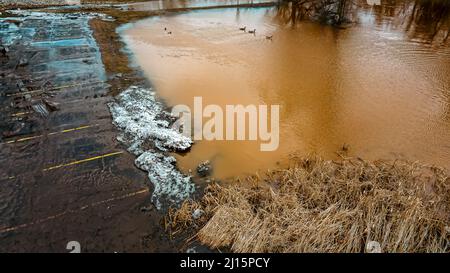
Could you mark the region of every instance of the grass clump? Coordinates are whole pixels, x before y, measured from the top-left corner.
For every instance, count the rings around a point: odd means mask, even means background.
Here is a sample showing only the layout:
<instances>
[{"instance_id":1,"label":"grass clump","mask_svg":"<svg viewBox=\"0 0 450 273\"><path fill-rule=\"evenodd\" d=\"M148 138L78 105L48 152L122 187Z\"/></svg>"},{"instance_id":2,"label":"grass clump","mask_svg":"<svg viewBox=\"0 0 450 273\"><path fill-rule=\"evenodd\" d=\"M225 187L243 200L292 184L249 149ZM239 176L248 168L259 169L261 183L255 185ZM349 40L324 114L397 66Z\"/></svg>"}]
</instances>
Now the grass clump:
<instances>
[{"instance_id":1,"label":"grass clump","mask_svg":"<svg viewBox=\"0 0 450 273\"><path fill-rule=\"evenodd\" d=\"M253 176L247 179L250 183L236 183L224 186L212 184L206 188L204 196L199 201L187 200L179 210L171 209L167 218L168 228L174 233L188 229L196 234L195 239L212 248L227 248L234 252L370 252L369 246L374 243L379 246L381 252L449 252L450 224L450 179L444 169L406 162L389 162L383 161L369 162L358 159L345 159L341 161L327 161L319 159L303 159L296 162L286 169L274 171L262 177Z\"/></svg>"}]
</instances>

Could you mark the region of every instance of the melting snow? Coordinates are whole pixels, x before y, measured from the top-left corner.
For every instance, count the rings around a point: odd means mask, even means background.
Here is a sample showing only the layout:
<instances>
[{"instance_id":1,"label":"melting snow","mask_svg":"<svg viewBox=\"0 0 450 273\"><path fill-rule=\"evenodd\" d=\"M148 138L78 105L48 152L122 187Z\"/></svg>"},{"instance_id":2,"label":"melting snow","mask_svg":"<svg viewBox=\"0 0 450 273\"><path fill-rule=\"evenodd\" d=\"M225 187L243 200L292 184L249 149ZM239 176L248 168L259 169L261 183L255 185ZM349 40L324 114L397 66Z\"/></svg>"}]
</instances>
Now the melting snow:
<instances>
[{"instance_id":1,"label":"melting snow","mask_svg":"<svg viewBox=\"0 0 450 273\"><path fill-rule=\"evenodd\" d=\"M117 139L124 144L128 146L128 151L136 155L135 165L139 168L147 172L150 180L154 186L154 191L152 197L152 201L158 209L167 204L163 200L168 202L178 204L194 192L195 188L190 176L185 176L176 169L176 159L166 153L169 151L183 151L189 149L193 143L191 139L183 135L170 127L170 114L164 110L163 105L156 100L153 92L149 89L132 86L116 97L115 101L108 105L112 114L113 122L121 131Z\"/></svg>"}]
</instances>

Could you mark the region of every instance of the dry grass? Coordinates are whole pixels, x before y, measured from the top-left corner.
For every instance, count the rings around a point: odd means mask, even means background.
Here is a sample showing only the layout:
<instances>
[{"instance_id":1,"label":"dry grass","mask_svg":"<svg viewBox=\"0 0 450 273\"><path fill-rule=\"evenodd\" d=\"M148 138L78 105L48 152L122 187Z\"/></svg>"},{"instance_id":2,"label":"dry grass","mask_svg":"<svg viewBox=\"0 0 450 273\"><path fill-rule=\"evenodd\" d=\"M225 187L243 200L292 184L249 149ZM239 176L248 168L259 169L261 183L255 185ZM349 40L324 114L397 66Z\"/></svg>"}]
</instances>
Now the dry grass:
<instances>
[{"instance_id":1,"label":"dry grass","mask_svg":"<svg viewBox=\"0 0 450 273\"><path fill-rule=\"evenodd\" d=\"M403 162L368 162L357 159L346 159L340 162L308 159L299 161L288 169L273 172L263 177L249 177L250 182L225 186L213 184L207 188L201 201L186 201L179 210L171 210L167 218L168 226L172 232L189 229L193 229L198 240L213 248L228 248L235 252L366 252L367 243L371 241L379 242L382 252L449 252L450 222L450 180L445 170L438 168ZM200 218L194 219L192 215L198 208L204 212Z\"/></svg>"}]
</instances>

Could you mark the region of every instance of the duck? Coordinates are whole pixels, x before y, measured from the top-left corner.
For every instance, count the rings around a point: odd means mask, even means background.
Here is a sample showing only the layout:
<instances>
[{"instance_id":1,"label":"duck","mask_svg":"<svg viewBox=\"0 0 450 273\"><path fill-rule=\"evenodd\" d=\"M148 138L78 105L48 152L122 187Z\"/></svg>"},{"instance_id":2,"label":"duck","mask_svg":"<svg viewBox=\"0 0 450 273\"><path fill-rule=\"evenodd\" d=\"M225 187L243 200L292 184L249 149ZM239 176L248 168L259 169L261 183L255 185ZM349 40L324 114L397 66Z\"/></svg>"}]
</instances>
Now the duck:
<instances>
[{"instance_id":1,"label":"duck","mask_svg":"<svg viewBox=\"0 0 450 273\"><path fill-rule=\"evenodd\" d=\"M252 30L249 30L248 33L253 34L257 33L256 32L256 29Z\"/></svg>"},{"instance_id":2,"label":"duck","mask_svg":"<svg viewBox=\"0 0 450 273\"><path fill-rule=\"evenodd\" d=\"M246 31L246 26L242 27L240 27L239 30L244 31Z\"/></svg>"},{"instance_id":3,"label":"duck","mask_svg":"<svg viewBox=\"0 0 450 273\"><path fill-rule=\"evenodd\" d=\"M170 31L168 32L166 33L170 35L173 33Z\"/></svg>"}]
</instances>

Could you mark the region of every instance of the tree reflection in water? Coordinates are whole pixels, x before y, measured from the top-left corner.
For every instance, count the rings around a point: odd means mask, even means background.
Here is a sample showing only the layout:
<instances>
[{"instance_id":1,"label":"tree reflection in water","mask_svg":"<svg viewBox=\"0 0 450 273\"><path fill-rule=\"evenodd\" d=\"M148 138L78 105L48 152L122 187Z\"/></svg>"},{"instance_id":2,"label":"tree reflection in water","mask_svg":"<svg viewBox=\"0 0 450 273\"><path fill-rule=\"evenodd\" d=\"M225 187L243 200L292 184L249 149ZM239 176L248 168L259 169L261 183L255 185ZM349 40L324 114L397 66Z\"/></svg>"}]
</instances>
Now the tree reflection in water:
<instances>
[{"instance_id":1,"label":"tree reflection in water","mask_svg":"<svg viewBox=\"0 0 450 273\"><path fill-rule=\"evenodd\" d=\"M442 0L405 0L401 1L393 0L380 0L376 1L370 0L288 0L281 0L276 9L276 16L279 21L286 24L295 25L298 21L305 20L313 20L332 25L340 26L350 23L357 23L357 12L362 10L373 9L374 11L376 23L381 25L386 23L385 19L388 18L394 19L388 23L397 22L395 26L404 30L413 39L419 39L424 41L442 43L448 42L450 34L450 1Z\"/></svg>"}]
</instances>

